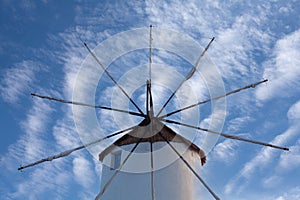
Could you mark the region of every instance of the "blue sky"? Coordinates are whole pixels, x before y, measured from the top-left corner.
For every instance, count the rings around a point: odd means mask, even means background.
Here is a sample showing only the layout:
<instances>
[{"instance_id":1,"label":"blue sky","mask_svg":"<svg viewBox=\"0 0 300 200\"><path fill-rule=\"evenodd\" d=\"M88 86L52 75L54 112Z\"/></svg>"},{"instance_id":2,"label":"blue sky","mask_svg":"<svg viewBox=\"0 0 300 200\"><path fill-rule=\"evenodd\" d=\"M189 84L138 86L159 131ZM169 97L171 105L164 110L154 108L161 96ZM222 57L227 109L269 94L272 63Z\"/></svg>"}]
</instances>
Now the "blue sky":
<instances>
[{"instance_id":1,"label":"blue sky","mask_svg":"<svg viewBox=\"0 0 300 200\"><path fill-rule=\"evenodd\" d=\"M226 92L266 78L268 82L257 87L226 98L226 117L223 132L289 147L291 151L285 152L245 143L221 138L208 156L206 165L200 174L222 199L300 199L300 187L298 178L300 174L300 138L299 134L300 102L300 2L296 0L285 1L275 0L265 2L257 1L164 1L102 1L98 3L84 0L59 2L49 1L15 1L1 0L0 5L0 40L1 73L0 86L1 103L0 178L0 199L93 199L99 191L101 164L85 150L73 154L68 157L44 164L20 172L16 169L22 165L76 146L81 144L73 118L72 107L31 97L30 92L45 94L71 100L75 79L83 61L88 54L82 43L84 40L92 48L115 34L136 28L147 27L152 23L154 27L169 29L188 35L204 47L214 35L215 41L207 53L221 73ZM113 129L107 117L102 128L107 134ZM134 63L143 61L125 59L133 57L129 55L115 63ZM170 64L165 58L157 56L155 61ZM210 119L204 117L199 124L205 124ZM184 64L178 71L187 72ZM148 57L140 57L146 61ZM106 102L104 97L100 102ZM110 82L104 79L104 83Z\"/></svg>"}]
</instances>

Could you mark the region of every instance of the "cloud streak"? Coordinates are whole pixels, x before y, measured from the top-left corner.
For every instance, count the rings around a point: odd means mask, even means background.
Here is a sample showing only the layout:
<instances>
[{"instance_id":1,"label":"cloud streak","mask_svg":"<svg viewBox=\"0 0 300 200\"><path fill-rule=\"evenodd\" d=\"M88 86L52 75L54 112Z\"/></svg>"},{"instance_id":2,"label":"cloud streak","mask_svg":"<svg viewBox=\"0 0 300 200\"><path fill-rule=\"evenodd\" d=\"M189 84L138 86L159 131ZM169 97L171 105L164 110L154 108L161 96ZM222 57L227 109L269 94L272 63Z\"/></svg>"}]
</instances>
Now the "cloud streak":
<instances>
[{"instance_id":1,"label":"cloud streak","mask_svg":"<svg viewBox=\"0 0 300 200\"><path fill-rule=\"evenodd\" d=\"M249 161L245 163L243 168L238 172L236 176L231 179L225 187L225 191L228 195L230 193L234 193L234 190L241 191L248 185L255 172L268 167L272 160L277 156L279 152L273 149L263 147L256 155L256 156ZM299 128L300 128L299 124L295 121L295 117L297 120L300 116L300 103L298 102L291 106L287 114L287 116L291 123L291 126L285 131L274 138L270 143L278 145L283 146L289 142L297 136ZM286 153L282 153L281 159L284 160L285 154ZM298 163L291 161L296 165Z\"/></svg>"},{"instance_id":2,"label":"cloud streak","mask_svg":"<svg viewBox=\"0 0 300 200\"><path fill-rule=\"evenodd\" d=\"M0 92L3 99L7 102L12 104L17 103L19 103L20 97L24 97L25 93L27 96L29 92L29 89L33 87L34 82L36 78L36 73L40 71L43 65L41 63L29 60L27 60L17 63L11 68L7 70L5 70L2 76L2 78L0 86Z\"/></svg>"},{"instance_id":3,"label":"cloud streak","mask_svg":"<svg viewBox=\"0 0 300 200\"><path fill-rule=\"evenodd\" d=\"M273 55L271 60L267 62L264 72L264 77L268 78L269 82L267 86L261 87L256 91L256 96L258 100L268 100L275 97L279 97L281 98L299 93L300 83L300 47L300 29L290 34L285 36L281 39L277 41L273 50Z\"/></svg>"}]
</instances>

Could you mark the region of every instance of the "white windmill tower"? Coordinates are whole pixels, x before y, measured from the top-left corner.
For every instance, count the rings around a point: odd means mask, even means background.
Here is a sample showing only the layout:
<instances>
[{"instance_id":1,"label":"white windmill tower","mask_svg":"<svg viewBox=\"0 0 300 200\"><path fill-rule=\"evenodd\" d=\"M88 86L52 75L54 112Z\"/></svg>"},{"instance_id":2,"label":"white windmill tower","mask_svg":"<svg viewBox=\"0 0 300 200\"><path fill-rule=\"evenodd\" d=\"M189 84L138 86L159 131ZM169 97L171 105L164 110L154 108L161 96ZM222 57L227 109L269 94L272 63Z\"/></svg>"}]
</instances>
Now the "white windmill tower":
<instances>
[{"instance_id":1,"label":"white windmill tower","mask_svg":"<svg viewBox=\"0 0 300 200\"><path fill-rule=\"evenodd\" d=\"M101 182L102 186L101 190L96 199L101 199L105 200L112 199L135 199L172 199L176 200L185 199L194 199L195 184L195 180L194 176L185 165L185 161L193 171L201 159L204 165L205 159L204 152L198 147L181 136L177 134L171 129L158 121L148 122L145 120L130 132L116 141L110 146L105 149L99 156L100 161L110 163L109 166L103 165ZM174 159L173 163L158 170L154 168L158 168L154 164L164 162L163 159ZM167 142L172 146L171 148L162 146ZM147 137L147 134L151 133L150 127L151 125L153 135ZM134 156L131 153L138 150L138 154ZM180 155L182 160L176 159ZM128 173L125 169L129 168ZM173 152L174 147L175 153Z\"/></svg>"},{"instance_id":2,"label":"white windmill tower","mask_svg":"<svg viewBox=\"0 0 300 200\"><path fill-rule=\"evenodd\" d=\"M166 125L169 123L211 133L230 139L238 140L284 150L290 150L286 148L258 141L251 140L231 135L173 120L166 118L172 115L202 104L220 99L243 90L256 87L258 85L267 81L265 80L234 90L225 94L201 101L166 114L162 114L163 110L185 82L192 77L196 70L200 60L208 49L214 39L213 37L208 45L198 58L194 66L181 82L161 108L156 114L154 111L151 84L152 26L150 26L150 34L149 79L147 80L146 97L146 113L144 113L102 64L94 52L84 43L85 46L94 59L108 76L139 112L136 112L103 106L96 106L80 102L71 101L35 94L31 94L37 97L69 104L126 113L130 115L140 116L142 119L140 123L132 127L121 130L83 145L20 167L19 170L27 168L41 163L70 155L73 152L95 144L123 133L126 133L105 149L99 155L99 160L104 163L103 167L101 183L101 189L96 198L105 200L138 199L145 199L160 200L171 199L175 200L186 199L195 199L194 190L195 181L200 181L213 197L215 199L220 199L204 181L197 172L197 166L203 165L206 161L205 152L190 140L177 133ZM166 165L160 165L167 160Z\"/></svg>"}]
</instances>

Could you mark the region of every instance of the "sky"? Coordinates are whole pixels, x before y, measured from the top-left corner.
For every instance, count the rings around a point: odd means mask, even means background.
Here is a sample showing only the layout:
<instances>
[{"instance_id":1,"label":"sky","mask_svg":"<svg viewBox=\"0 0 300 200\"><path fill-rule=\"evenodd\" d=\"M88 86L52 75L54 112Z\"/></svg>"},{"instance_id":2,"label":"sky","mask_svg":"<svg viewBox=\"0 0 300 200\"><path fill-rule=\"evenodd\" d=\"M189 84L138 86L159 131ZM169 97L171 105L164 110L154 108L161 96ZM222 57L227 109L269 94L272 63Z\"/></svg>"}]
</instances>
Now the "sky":
<instances>
[{"instance_id":1,"label":"sky","mask_svg":"<svg viewBox=\"0 0 300 200\"><path fill-rule=\"evenodd\" d=\"M249 1L220 0L160 1L149 0L141 1L124 1L118 0L93 2L82 0L57 2L48 0L37 1L21 0L0 0L0 7L0 74L1 139L0 144L0 199L92 199L99 193L102 165L93 155L93 149L79 151L67 157L26 169L21 172L16 169L20 166L80 145L84 141L97 136L99 131L106 135L125 125L114 121L112 114L101 110L95 111L99 126L95 127L88 136L78 133L86 127L78 127L78 121L87 121L81 113L69 105L32 97L29 93L35 93L71 100L77 93L78 101L87 99L93 101L89 103L112 105L119 104L112 101L114 86L107 77L91 73L81 80L78 75L83 65L91 65L86 58L89 54L82 42L86 42L92 50L111 39L117 34L132 30L148 30L149 25L153 24L153 43L155 40L155 30L174 31L194 40L200 46L205 47L213 36L215 39L206 55L211 59L218 71L224 86L224 93L264 79L269 81L252 89L246 90L226 98L226 108L219 116L227 114L218 126L225 133L241 136L290 148L289 152L219 137L217 141L207 155L207 163L201 170L200 174L221 199L262 199L291 200L300 198L300 133L300 1L295 0ZM148 51L141 43L141 50L127 52L113 61L108 68L118 81L134 66L141 66L148 63ZM170 52L153 48L153 63L171 66L180 74L186 75L192 65ZM196 98L203 101L211 92L198 74L194 79L190 80L190 86L197 94ZM199 125L208 126L212 117L209 105L200 109ZM170 91L158 86L153 88L154 98L160 103L170 95ZM140 106L144 108L143 88L132 94ZM97 54L104 60L118 50L108 49ZM95 98L88 98L84 89L93 87L88 83L95 85ZM168 80L171 85L175 84L168 74L162 73L157 79ZM156 37L162 44L172 37L163 34ZM193 56L201 53L185 47L183 52ZM133 45L139 45L134 37L128 37L127 42ZM170 110L179 107L174 99L171 106L165 108ZM205 137L197 137L195 143L201 145L201 140ZM205 199L214 199L203 190ZM120 93L114 92L116 99L120 99ZM128 105L125 100L120 100L120 104ZM123 43L116 43L120 49ZM106 145L98 144L100 149ZM203 70L211 71L211 67ZM92 79L100 81L92 83ZM135 109L130 105L130 111ZM137 121L130 118L132 123ZM78 86L80 90L73 90Z\"/></svg>"}]
</instances>

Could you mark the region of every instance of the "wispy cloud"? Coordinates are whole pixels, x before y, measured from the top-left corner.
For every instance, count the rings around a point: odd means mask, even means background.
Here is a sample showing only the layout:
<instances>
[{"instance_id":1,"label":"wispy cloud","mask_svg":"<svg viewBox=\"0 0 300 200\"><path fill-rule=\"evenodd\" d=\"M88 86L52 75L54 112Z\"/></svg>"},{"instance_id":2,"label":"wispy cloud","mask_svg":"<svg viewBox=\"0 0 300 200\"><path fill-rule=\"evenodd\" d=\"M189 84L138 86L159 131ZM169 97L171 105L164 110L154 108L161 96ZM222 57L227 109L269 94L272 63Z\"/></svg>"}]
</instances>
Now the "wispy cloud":
<instances>
[{"instance_id":1,"label":"wispy cloud","mask_svg":"<svg viewBox=\"0 0 300 200\"><path fill-rule=\"evenodd\" d=\"M295 123L298 122L299 118L300 120L300 100L299 100L291 106L287 114L287 115L289 119L290 120Z\"/></svg>"},{"instance_id":2,"label":"wispy cloud","mask_svg":"<svg viewBox=\"0 0 300 200\"><path fill-rule=\"evenodd\" d=\"M6 194L8 198L17 199L21 199L25 196L29 199L36 199L42 196L44 192L52 195L48 195L54 198L59 199L64 199L65 193L67 191L68 187L67 183L71 176L69 172L65 170L61 170L66 167L62 165L57 163L56 162L55 167L52 165L45 165L31 172L30 176L24 175L27 178L19 180L19 183L15 185L15 192Z\"/></svg>"},{"instance_id":3,"label":"wispy cloud","mask_svg":"<svg viewBox=\"0 0 300 200\"><path fill-rule=\"evenodd\" d=\"M285 36L281 39L277 41L275 46L273 50L273 55L271 60L267 62L264 72L264 77L269 79L269 83L263 87L261 87L256 91L256 95L259 100L266 100L270 99L274 97L281 97L293 96L299 93L300 83L300 56L300 30L297 31Z\"/></svg>"},{"instance_id":4,"label":"wispy cloud","mask_svg":"<svg viewBox=\"0 0 300 200\"><path fill-rule=\"evenodd\" d=\"M280 186L282 183L282 177L281 177L277 175L272 175L272 176L264 178L262 182L263 187L266 188L271 188L280 187Z\"/></svg>"},{"instance_id":5,"label":"wispy cloud","mask_svg":"<svg viewBox=\"0 0 300 200\"><path fill-rule=\"evenodd\" d=\"M90 188L91 186L94 182L94 180L93 180L95 176L91 167L91 162L86 159L83 157L77 157L73 159L73 172L75 176L75 180L86 189Z\"/></svg>"},{"instance_id":6,"label":"wispy cloud","mask_svg":"<svg viewBox=\"0 0 300 200\"><path fill-rule=\"evenodd\" d=\"M232 78L237 79L241 82L240 77L241 75L249 77L258 76L260 72L255 61L254 51L258 50L263 52L267 50L272 37L269 32L264 30L264 23L268 21L267 13L271 12L269 3L261 4L258 6L254 4L229 1L223 2L216 2L208 1L199 3L198 1L183 2L179 0L161 4L150 0L146 2L146 11L149 16L149 21L155 25L162 27L170 28L187 33L193 37L198 39L202 46L206 45L206 40L214 36L216 39L209 53L214 60L226 78Z\"/></svg>"},{"instance_id":7,"label":"wispy cloud","mask_svg":"<svg viewBox=\"0 0 300 200\"><path fill-rule=\"evenodd\" d=\"M2 98L7 102L12 103L10 104L18 103L19 99L25 95L25 94L28 95L30 91L29 91L33 86L34 81L36 77L36 73L42 69L43 67L41 63L33 61L28 60L15 64L13 67L6 70L2 70L5 72L2 74L1 81L0 90Z\"/></svg>"},{"instance_id":8,"label":"wispy cloud","mask_svg":"<svg viewBox=\"0 0 300 200\"><path fill-rule=\"evenodd\" d=\"M235 133L239 132L242 127L250 121L252 120L250 116L241 116L243 117L238 117L233 119L229 121L228 126L226 127L229 133L230 132Z\"/></svg>"},{"instance_id":9,"label":"wispy cloud","mask_svg":"<svg viewBox=\"0 0 300 200\"><path fill-rule=\"evenodd\" d=\"M36 199L45 191L55 190L55 196L61 198L67 187L68 186L63 184L70 178L67 171L62 171L63 167L63 162L57 162L52 165L41 165L40 168L33 169L29 174L25 173L23 176L17 172L18 164L27 164L46 156L51 150L52 145L48 139L51 134L48 129L49 121L49 117L53 111L49 104L39 99L34 99L32 108L28 112L25 120L21 122L21 126L24 133L15 143L9 146L8 151L5 155L1 156L1 167L5 172L6 170L9 180L13 179L17 182L12 186L11 191L5 191L6 196L2 198L13 199L18 199L27 196L28 199ZM56 189L57 184L61 186L60 189ZM27 191L33 191L30 193Z\"/></svg>"},{"instance_id":10,"label":"wispy cloud","mask_svg":"<svg viewBox=\"0 0 300 200\"><path fill-rule=\"evenodd\" d=\"M300 197L300 188L298 187L294 187L296 188L291 188L291 189L285 192L281 195L276 196L272 196L271 198L268 199L273 200L273 199L276 200L298 200Z\"/></svg>"},{"instance_id":11,"label":"wispy cloud","mask_svg":"<svg viewBox=\"0 0 300 200\"><path fill-rule=\"evenodd\" d=\"M52 109L49 105L43 101L39 99L35 99L33 107L28 113L27 115L27 119L21 123L21 126L23 130L24 130L26 134L24 140L21 142L25 153L23 159L28 162L38 158L38 156L42 156L45 152L46 143L45 139L47 138L47 127L50 115L53 110Z\"/></svg>"},{"instance_id":12,"label":"wispy cloud","mask_svg":"<svg viewBox=\"0 0 300 200\"><path fill-rule=\"evenodd\" d=\"M279 165L278 163L277 170L279 171L283 170L284 171L289 171L294 169L299 168L300 164L300 140L298 140L296 144L294 146L290 147L290 152L282 154L280 158Z\"/></svg>"},{"instance_id":13,"label":"wispy cloud","mask_svg":"<svg viewBox=\"0 0 300 200\"><path fill-rule=\"evenodd\" d=\"M5 197L0 197L7 198L20 199L26 195L29 199L34 199L41 198L45 193L50 194L46 198L63 199L70 198L70 190L69 183L76 184L86 187L91 186L91 184L100 180L94 178L97 173L91 164L87 163L88 162L85 154L72 153L69 158L65 158L45 163L30 169L26 169L23 175L17 171L19 164L26 164L74 147L81 145L77 134L74 130L74 126L71 120L70 106L63 109L65 115L57 120L53 129L49 127L49 117L53 114L54 110L50 106L47 101L39 99L34 99L33 106L27 114L26 119L20 124L25 134L21 135L17 142L10 146L7 153L1 157L0 167L8 172L9 176L14 176L9 178L10 180L15 179L17 183L10 187L11 191L6 188L1 189L5 192ZM87 199L94 197L92 186L88 191L79 191L74 195ZM53 136L56 144L52 144ZM27 191L35 191L30 193ZM72 160L74 158L72 167ZM7 176L3 174L0 176Z\"/></svg>"},{"instance_id":14,"label":"wispy cloud","mask_svg":"<svg viewBox=\"0 0 300 200\"><path fill-rule=\"evenodd\" d=\"M64 150L76 147L76 146L80 146L81 144L79 137L76 131L74 123L72 118L72 114L70 110L71 109L62 109L65 110L65 115L63 118L56 120L56 122L52 130L53 135L56 142L56 145L58 149Z\"/></svg>"},{"instance_id":15,"label":"wispy cloud","mask_svg":"<svg viewBox=\"0 0 300 200\"><path fill-rule=\"evenodd\" d=\"M229 193L233 192L237 187L239 189L236 191L242 191L247 184L247 181L251 180L251 178L256 171L268 167L272 159L276 157L277 156L279 152L275 150L268 148L263 148L255 157L248 162L244 164L244 166L233 179L231 179L225 188L225 193ZM270 143L271 143L284 146L286 142L292 140L298 132L298 128L300 127L292 127L288 129L288 130L274 138Z\"/></svg>"},{"instance_id":16,"label":"wispy cloud","mask_svg":"<svg viewBox=\"0 0 300 200\"><path fill-rule=\"evenodd\" d=\"M227 139L222 142L217 144L214 148L212 152L213 153L209 155L212 156L212 159L215 160L229 164L233 162L236 158L237 153L239 153L236 150L238 146L238 144L236 141L228 139Z\"/></svg>"},{"instance_id":17,"label":"wispy cloud","mask_svg":"<svg viewBox=\"0 0 300 200\"><path fill-rule=\"evenodd\" d=\"M18 167L15 163L16 160L20 164L27 163L44 156L48 149L46 148L47 144L45 138L47 138L47 130L49 115L53 110L49 106L48 104L38 100L34 102L32 107L28 113L25 120L22 121L20 125L25 134L20 137L17 142L9 146L7 154L2 157L3 164L6 165L6 168L11 171L15 171Z\"/></svg>"},{"instance_id":18,"label":"wispy cloud","mask_svg":"<svg viewBox=\"0 0 300 200\"><path fill-rule=\"evenodd\" d=\"M235 191L239 191L243 190L246 185L248 184L252 177L255 172L264 168L268 166L275 157L280 153L276 150L269 148L264 147L257 153L255 157L248 162L245 163L243 168L238 172L236 176L231 179L225 187L225 193L231 193ZM287 116L291 123L291 126L285 131L274 138L270 143L275 144L280 146L284 146L294 138L297 134L299 129L299 125L294 119L299 117L300 111L299 113L300 107L298 102L291 106L287 114ZM265 178L265 184L269 181ZM281 158L285 157L283 153ZM297 165L297 163L293 162Z\"/></svg>"}]
</instances>

